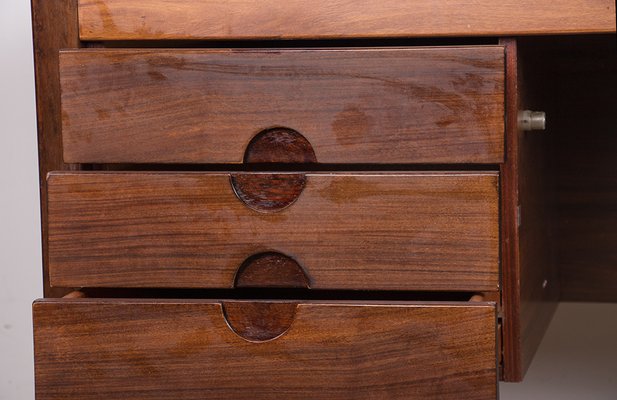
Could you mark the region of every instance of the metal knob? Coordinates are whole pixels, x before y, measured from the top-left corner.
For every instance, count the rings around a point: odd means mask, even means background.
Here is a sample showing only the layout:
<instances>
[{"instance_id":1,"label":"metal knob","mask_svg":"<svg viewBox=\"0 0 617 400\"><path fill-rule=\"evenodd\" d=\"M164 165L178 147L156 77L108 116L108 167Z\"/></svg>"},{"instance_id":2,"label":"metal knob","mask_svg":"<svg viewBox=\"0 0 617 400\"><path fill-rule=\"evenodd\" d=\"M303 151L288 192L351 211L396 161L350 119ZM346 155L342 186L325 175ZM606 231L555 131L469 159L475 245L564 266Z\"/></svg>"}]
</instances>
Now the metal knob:
<instances>
[{"instance_id":1,"label":"metal knob","mask_svg":"<svg viewBox=\"0 0 617 400\"><path fill-rule=\"evenodd\" d=\"M518 121L520 129L524 131L545 130L546 128L546 112L525 110L519 112Z\"/></svg>"}]
</instances>

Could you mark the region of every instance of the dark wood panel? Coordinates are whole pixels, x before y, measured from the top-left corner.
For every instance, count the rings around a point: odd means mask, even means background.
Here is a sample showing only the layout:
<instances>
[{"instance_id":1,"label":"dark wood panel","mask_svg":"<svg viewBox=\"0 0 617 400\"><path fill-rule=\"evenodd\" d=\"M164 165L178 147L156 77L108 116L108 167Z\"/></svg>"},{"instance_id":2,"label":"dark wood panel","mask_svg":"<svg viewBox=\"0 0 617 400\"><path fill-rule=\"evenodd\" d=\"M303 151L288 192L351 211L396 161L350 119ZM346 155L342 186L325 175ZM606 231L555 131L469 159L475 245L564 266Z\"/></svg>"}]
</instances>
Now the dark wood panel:
<instances>
[{"instance_id":1,"label":"dark wood panel","mask_svg":"<svg viewBox=\"0 0 617 400\"><path fill-rule=\"evenodd\" d=\"M252 256L246 260L238 270L235 277L234 287L237 288L275 287L280 288L309 288L310 282L301 266L292 258L279 253L271 252L266 252Z\"/></svg>"},{"instance_id":2,"label":"dark wood panel","mask_svg":"<svg viewBox=\"0 0 617 400\"><path fill-rule=\"evenodd\" d=\"M50 289L48 273L47 216L47 200L46 179L48 172L55 170L72 169L78 169L77 166L64 164L62 158L59 64L59 49L80 48L78 33L77 0L32 0L32 15L36 88L36 97L38 132L38 147L40 182L42 237L44 295L58 297L63 295L67 290Z\"/></svg>"},{"instance_id":3,"label":"dark wood panel","mask_svg":"<svg viewBox=\"0 0 617 400\"><path fill-rule=\"evenodd\" d=\"M292 205L301 195L306 185L306 176L303 174L260 174L258 175L252 174L239 173L230 175L231 184L236 195L242 201L249 207L257 211L264 212L278 212Z\"/></svg>"},{"instance_id":4,"label":"dark wood panel","mask_svg":"<svg viewBox=\"0 0 617 400\"><path fill-rule=\"evenodd\" d=\"M615 32L615 6L613 0L564 0L557 2L545 0L474 0L457 0L437 2L433 0L389 0L373 1L317 0L310 2L299 0L278 1L274 0L248 1L236 0L219 1L161 0L80 0L80 34L83 40L152 39L312 38L418 36L459 36L482 35L492 36L584 32Z\"/></svg>"},{"instance_id":5,"label":"dark wood panel","mask_svg":"<svg viewBox=\"0 0 617 400\"><path fill-rule=\"evenodd\" d=\"M88 50L63 52L61 56L64 159L71 162L118 163L242 163L250 141L261 132L278 126L298 131L309 143L298 150L311 153L311 146L317 161L323 163L496 163L503 161L504 122L503 48L498 46L475 47L352 49L323 50L315 49L281 50ZM263 154L252 158L263 160Z\"/></svg>"},{"instance_id":6,"label":"dark wood panel","mask_svg":"<svg viewBox=\"0 0 617 400\"><path fill-rule=\"evenodd\" d=\"M282 128L273 128L264 131L255 136L247 146L244 155L244 163L316 163L317 161L313 148L306 138L294 130Z\"/></svg>"},{"instance_id":7,"label":"dark wood panel","mask_svg":"<svg viewBox=\"0 0 617 400\"><path fill-rule=\"evenodd\" d=\"M222 303L222 310L223 316L229 328L240 337L251 342L262 342L275 339L286 333L291 327L295 319L299 303L289 302L248 302L226 301Z\"/></svg>"},{"instance_id":8,"label":"dark wood panel","mask_svg":"<svg viewBox=\"0 0 617 400\"><path fill-rule=\"evenodd\" d=\"M614 36L593 38L568 43L553 51L553 75L559 83L556 87L555 107L559 112L554 122L556 134L551 142L556 154L558 252L561 283L561 299L567 301L617 302L617 106L617 50Z\"/></svg>"},{"instance_id":9,"label":"dark wood panel","mask_svg":"<svg viewBox=\"0 0 617 400\"><path fill-rule=\"evenodd\" d=\"M231 187L230 174L221 173L72 173L52 174L49 179L50 253L52 284L57 286L150 287L232 287L237 270L249 256L273 250L291 257L305 270L311 287L316 289L453 290L493 291L498 288L499 256L498 175L492 172L446 173L306 173L306 187L295 203L280 212L264 213L254 211L238 199Z\"/></svg>"},{"instance_id":10,"label":"dark wood panel","mask_svg":"<svg viewBox=\"0 0 617 400\"><path fill-rule=\"evenodd\" d=\"M503 358L502 379L506 381L521 381L523 374L521 360L520 317L520 280L519 257L518 204L519 191L518 184L519 180L518 171L518 127L517 116L519 108L518 65L517 43L515 39L502 39L501 43L506 47L506 129L505 162L500 166L501 182L501 241L502 251L501 266L502 286L501 297L503 313L502 317L503 337Z\"/></svg>"},{"instance_id":11,"label":"dark wood panel","mask_svg":"<svg viewBox=\"0 0 617 400\"><path fill-rule=\"evenodd\" d=\"M554 218L555 190L554 179L555 173L551 142L551 136L560 135L553 124L557 114L553 102L556 85L563 84L549 78L554 73L547 63L548 59L541 49L534 48L532 40L520 40L518 64L519 70L519 110L538 110L545 111L547 115L547 128L543 131L518 132L519 211L520 295L520 355L523 374L527 371L550 323L555 311L559 297L559 282L556 259L556 237L554 227Z\"/></svg>"},{"instance_id":12,"label":"dark wood panel","mask_svg":"<svg viewBox=\"0 0 617 400\"><path fill-rule=\"evenodd\" d=\"M550 102L556 88L548 84L551 71L544 62L546 58L539 49L532 48L533 41L525 41L503 40L506 45L507 134L506 162L502 169L503 183L502 210L504 255L502 272L503 280L503 291L504 379L508 381L518 381L522 379L529 366L553 315L559 296L559 283L555 253L554 212L555 194L553 161L550 137L556 134L550 122L555 114ZM547 111L549 123L546 131L522 132L518 126L518 111L527 109Z\"/></svg>"},{"instance_id":13,"label":"dark wood panel","mask_svg":"<svg viewBox=\"0 0 617 400\"><path fill-rule=\"evenodd\" d=\"M295 399L465 399L491 400L497 397L496 381L495 316L494 303L448 304L301 302L297 305L291 326L278 338L263 342L250 342L235 334L226 323L221 304L213 301L100 300L74 299L73 300L41 301L34 304L36 371L36 394L38 400L77 398L82 400L121 397L125 399L268 399L276 398ZM232 302L235 308L251 307L251 303Z\"/></svg>"}]
</instances>

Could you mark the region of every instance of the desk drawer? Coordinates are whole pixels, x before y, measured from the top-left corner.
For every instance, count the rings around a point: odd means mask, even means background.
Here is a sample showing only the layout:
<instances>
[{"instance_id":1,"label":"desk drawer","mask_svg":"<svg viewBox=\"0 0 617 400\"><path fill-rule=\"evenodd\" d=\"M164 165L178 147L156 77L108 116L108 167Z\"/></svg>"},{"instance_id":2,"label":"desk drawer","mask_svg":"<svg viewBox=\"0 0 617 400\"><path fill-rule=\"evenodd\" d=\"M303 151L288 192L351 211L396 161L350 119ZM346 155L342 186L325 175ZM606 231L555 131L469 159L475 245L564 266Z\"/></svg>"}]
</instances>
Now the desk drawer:
<instances>
[{"instance_id":1,"label":"desk drawer","mask_svg":"<svg viewBox=\"0 0 617 400\"><path fill-rule=\"evenodd\" d=\"M288 399L423 399L495 399L497 394L496 357L496 319L494 303L347 303L343 301L255 302L188 300L126 300L78 299L72 300L45 300L34 303L36 378L37 400L94 399L253 399L257 400ZM265 336L255 338L256 332L263 332Z\"/></svg>"},{"instance_id":2,"label":"desk drawer","mask_svg":"<svg viewBox=\"0 0 617 400\"><path fill-rule=\"evenodd\" d=\"M165 173L151 172L107 173L54 173L48 178L49 246L50 281L53 286L76 287L165 287L232 288L237 271L249 257L274 251L295 260L307 276L310 288L321 289L494 291L498 289L499 269L498 174L493 172L343 173Z\"/></svg>"},{"instance_id":3,"label":"desk drawer","mask_svg":"<svg viewBox=\"0 0 617 400\"><path fill-rule=\"evenodd\" d=\"M156 50L115 50L95 49L62 52L60 59L64 160L71 163L241 163L251 139L273 128L283 128L297 132L309 142L318 163L499 163L503 161L504 139L504 48L499 46L473 47L353 49L241 50L210 50L178 49Z\"/></svg>"}]
</instances>

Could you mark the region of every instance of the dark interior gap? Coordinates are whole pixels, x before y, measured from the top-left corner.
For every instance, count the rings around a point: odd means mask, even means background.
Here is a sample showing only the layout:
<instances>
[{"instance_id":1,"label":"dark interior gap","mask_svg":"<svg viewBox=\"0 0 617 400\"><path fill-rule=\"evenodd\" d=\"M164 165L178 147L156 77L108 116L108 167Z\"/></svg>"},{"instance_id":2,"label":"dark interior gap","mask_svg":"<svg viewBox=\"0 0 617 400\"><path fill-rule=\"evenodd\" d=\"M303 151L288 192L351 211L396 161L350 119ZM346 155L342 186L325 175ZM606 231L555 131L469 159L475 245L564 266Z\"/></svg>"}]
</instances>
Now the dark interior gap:
<instances>
[{"instance_id":1,"label":"dark interior gap","mask_svg":"<svg viewBox=\"0 0 617 400\"><path fill-rule=\"evenodd\" d=\"M166 299L224 299L253 300L329 300L372 301L376 300L383 301L468 301L476 293L470 292L390 291L335 290L288 289L280 288L248 288L226 289L178 289L108 288L84 288L79 290L84 293L87 298L115 298Z\"/></svg>"},{"instance_id":2,"label":"dark interior gap","mask_svg":"<svg viewBox=\"0 0 617 400\"><path fill-rule=\"evenodd\" d=\"M231 40L147 40L131 41L127 40L111 41L94 41L82 42L83 47L91 48L208 48L286 48L290 49L297 48L336 48L347 47L351 48L366 47L398 47L429 46L498 45L498 38L490 37L454 38L450 37L436 38L399 37L397 38L358 38L336 39L265 39L249 40L245 39Z\"/></svg>"},{"instance_id":3,"label":"dark interior gap","mask_svg":"<svg viewBox=\"0 0 617 400\"><path fill-rule=\"evenodd\" d=\"M101 171L142 171L146 172L153 171L189 172L197 171L236 172L355 172L385 172L400 171L404 172L429 171L499 171L499 164L370 164L324 164L318 163L314 164L252 163L250 164L81 164L82 170Z\"/></svg>"}]
</instances>

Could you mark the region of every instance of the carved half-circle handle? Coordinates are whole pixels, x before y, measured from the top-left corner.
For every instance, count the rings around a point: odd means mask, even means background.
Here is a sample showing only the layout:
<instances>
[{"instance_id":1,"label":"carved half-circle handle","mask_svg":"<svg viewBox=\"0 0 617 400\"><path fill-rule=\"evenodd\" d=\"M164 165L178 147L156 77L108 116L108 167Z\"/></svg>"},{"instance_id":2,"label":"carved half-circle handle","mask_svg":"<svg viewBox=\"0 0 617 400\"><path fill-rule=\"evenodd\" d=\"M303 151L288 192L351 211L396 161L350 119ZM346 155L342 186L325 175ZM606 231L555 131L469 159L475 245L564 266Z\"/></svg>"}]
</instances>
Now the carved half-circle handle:
<instances>
[{"instance_id":1,"label":"carved half-circle handle","mask_svg":"<svg viewBox=\"0 0 617 400\"><path fill-rule=\"evenodd\" d=\"M280 211L288 207L298 199L306 185L306 175L301 173L238 173L231 176L231 184L237 197L253 210L266 213ZM317 159L314 150L306 138L298 132L292 129L279 127L268 129L257 134L248 145L245 151L244 160L245 164L277 163L282 164L297 164L316 163Z\"/></svg>"},{"instance_id":2,"label":"carved half-circle handle","mask_svg":"<svg viewBox=\"0 0 617 400\"><path fill-rule=\"evenodd\" d=\"M310 283L309 278L304 270L297 261L290 257L277 252L264 252L252 256L246 259L237 271L234 284L234 288L255 288L259 287L268 288L301 288L306 289L310 288Z\"/></svg>"},{"instance_id":3,"label":"carved half-circle handle","mask_svg":"<svg viewBox=\"0 0 617 400\"><path fill-rule=\"evenodd\" d=\"M297 201L305 187L307 178L304 174L290 173L273 174L265 173L240 173L231 175L231 185L236 196L250 208L256 211L264 213L271 213L280 211L288 207Z\"/></svg>"},{"instance_id":4,"label":"carved half-circle handle","mask_svg":"<svg viewBox=\"0 0 617 400\"><path fill-rule=\"evenodd\" d=\"M244 163L316 163L317 159L312 146L308 140L301 134L293 129L282 127L270 128L255 135L246 148L244 156Z\"/></svg>"},{"instance_id":5,"label":"carved half-circle handle","mask_svg":"<svg viewBox=\"0 0 617 400\"><path fill-rule=\"evenodd\" d=\"M245 340L253 342L262 342L272 340L281 336L288 331L294 321L298 303L292 302L267 302L261 301L255 302L227 301L222 304L224 317L228 325L233 332Z\"/></svg>"},{"instance_id":6,"label":"carved half-circle handle","mask_svg":"<svg viewBox=\"0 0 617 400\"><path fill-rule=\"evenodd\" d=\"M297 302L278 302L258 301L254 302L242 301L223 302L223 314L230 329L245 340L255 342L261 342L275 339L282 335L289 329L295 317ZM251 256L244 261L237 271L234 283L234 288L310 288L309 279L303 268L292 258L277 252L265 252Z\"/></svg>"}]
</instances>

